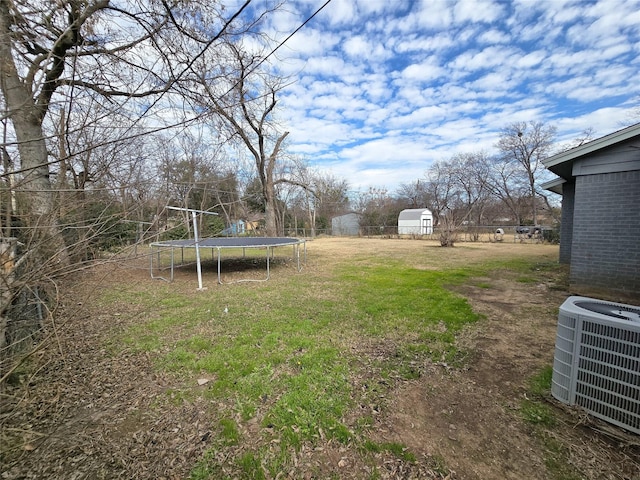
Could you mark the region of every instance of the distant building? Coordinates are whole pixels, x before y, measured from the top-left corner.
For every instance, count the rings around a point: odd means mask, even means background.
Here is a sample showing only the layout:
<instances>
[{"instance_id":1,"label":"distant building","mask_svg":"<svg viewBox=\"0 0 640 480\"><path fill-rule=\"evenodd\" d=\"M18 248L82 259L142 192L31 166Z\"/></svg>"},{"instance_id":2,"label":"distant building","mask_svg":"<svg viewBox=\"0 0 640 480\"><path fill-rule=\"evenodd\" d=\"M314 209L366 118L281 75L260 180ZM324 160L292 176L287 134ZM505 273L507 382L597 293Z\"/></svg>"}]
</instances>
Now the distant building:
<instances>
[{"instance_id":1,"label":"distant building","mask_svg":"<svg viewBox=\"0 0 640 480\"><path fill-rule=\"evenodd\" d=\"M238 220L237 222L233 223L228 227L224 229L221 233L221 235L230 236L234 236L241 235L245 234L246 230L246 226L244 220Z\"/></svg>"},{"instance_id":2,"label":"distant building","mask_svg":"<svg viewBox=\"0 0 640 480\"><path fill-rule=\"evenodd\" d=\"M398 235L428 235L433 233L433 213L428 209L423 208L419 209L406 209L400 212L398 219Z\"/></svg>"},{"instance_id":3,"label":"distant building","mask_svg":"<svg viewBox=\"0 0 640 480\"><path fill-rule=\"evenodd\" d=\"M355 236L359 235L360 227L360 215L356 213L349 213L344 215L333 217L331 221L332 235L337 236Z\"/></svg>"},{"instance_id":4,"label":"distant building","mask_svg":"<svg viewBox=\"0 0 640 480\"><path fill-rule=\"evenodd\" d=\"M560 237L560 262L570 264L570 282L572 291L587 295L593 292L620 293L640 300L640 124L636 124L543 160L545 167L560 177L541 186L546 189L562 195L562 215Z\"/></svg>"}]
</instances>

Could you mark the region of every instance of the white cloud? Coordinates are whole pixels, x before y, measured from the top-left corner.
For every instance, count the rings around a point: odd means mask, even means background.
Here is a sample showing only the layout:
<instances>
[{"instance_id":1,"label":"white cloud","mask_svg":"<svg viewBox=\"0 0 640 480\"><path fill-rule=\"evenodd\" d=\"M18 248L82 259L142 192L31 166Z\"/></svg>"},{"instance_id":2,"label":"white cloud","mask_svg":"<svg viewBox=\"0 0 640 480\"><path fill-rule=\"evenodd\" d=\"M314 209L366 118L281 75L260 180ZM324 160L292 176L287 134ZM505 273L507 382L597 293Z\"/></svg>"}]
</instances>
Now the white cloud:
<instances>
[{"instance_id":1,"label":"white cloud","mask_svg":"<svg viewBox=\"0 0 640 480\"><path fill-rule=\"evenodd\" d=\"M406 17L406 28L431 28L435 30L444 30L452 24L453 18L453 14L449 3L427 0L421 0L418 4L417 11Z\"/></svg>"},{"instance_id":2,"label":"white cloud","mask_svg":"<svg viewBox=\"0 0 640 480\"><path fill-rule=\"evenodd\" d=\"M371 52L371 48L368 42L361 36L355 36L348 39L344 42L342 49L351 57L358 57L362 58L366 54Z\"/></svg>"},{"instance_id":3,"label":"white cloud","mask_svg":"<svg viewBox=\"0 0 640 480\"><path fill-rule=\"evenodd\" d=\"M515 82L504 72L499 71L489 73L479 78L471 83L473 89L477 91L480 97L485 99L500 98L508 97L508 92L515 86Z\"/></svg>"},{"instance_id":4,"label":"white cloud","mask_svg":"<svg viewBox=\"0 0 640 480\"><path fill-rule=\"evenodd\" d=\"M488 44L506 44L512 41L512 35L508 32L502 31L495 29L491 29L483 32L477 38L479 43Z\"/></svg>"},{"instance_id":5,"label":"white cloud","mask_svg":"<svg viewBox=\"0 0 640 480\"><path fill-rule=\"evenodd\" d=\"M629 125L628 118L633 109L626 107L606 107L578 115L562 118L555 122L560 132L569 132L566 134L561 134L559 141L560 143L568 141L576 137L579 133L588 129L592 128L594 132L595 138L606 135Z\"/></svg>"},{"instance_id":6,"label":"white cloud","mask_svg":"<svg viewBox=\"0 0 640 480\"><path fill-rule=\"evenodd\" d=\"M468 21L473 22L479 22L490 23L496 20L502 15L504 8L504 4L488 0L459 0L454 5L454 17L457 22L464 22Z\"/></svg>"},{"instance_id":7,"label":"white cloud","mask_svg":"<svg viewBox=\"0 0 640 480\"><path fill-rule=\"evenodd\" d=\"M321 75L324 77L335 79L345 75L345 74L357 72L357 68L353 65L347 62L341 57L333 55L333 56L314 57L309 59L305 67L304 72L305 75L314 74Z\"/></svg>"},{"instance_id":8,"label":"white cloud","mask_svg":"<svg viewBox=\"0 0 640 480\"><path fill-rule=\"evenodd\" d=\"M304 29L299 32L286 43L286 50L290 52L288 56L295 56L308 57L316 55L322 55L340 43L340 37L336 35L331 35L316 29Z\"/></svg>"},{"instance_id":9,"label":"white cloud","mask_svg":"<svg viewBox=\"0 0 640 480\"><path fill-rule=\"evenodd\" d=\"M535 51L521 57L517 59L517 66L521 68L525 68L526 69L534 67L542 63L546 57L546 52L542 51Z\"/></svg>"},{"instance_id":10,"label":"white cloud","mask_svg":"<svg viewBox=\"0 0 640 480\"><path fill-rule=\"evenodd\" d=\"M444 69L440 67L435 59L432 57L418 64L413 64L404 69L401 74L403 81L411 81L419 83L429 81L439 77L444 73Z\"/></svg>"},{"instance_id":11,"label":"white cloud","mask_svg":"<svg viewBox=\"0 0 640 480\"><path fill-rule=\"evenodd\" d=\"M357 19L356 12L357 14L356 4L350 0L333 0L331 3L330 8L325 9L326 13L330 19L330 23L334 26L339 26L345 24L350 24Z\"/></svg>"},{"instance_id":12,"label":"white cloud","mask_svg":"<svg viewBox=\"0 0 640 480\"><path fill-rule=\"evenodd\" d=\"M460 69L467 71L483 70L490 69L505 65L510 66L514 60L513 58L519 53L511 47L498 47L492 46L480 51L473 51L465 52L456 58L451 65L453 68Z\"/></svg>"},{"instance_id":13,"label":"white cloud","mask_svg":"<svg viewBox=\"0 0 640 480\"><path fill-rule=\"evenodd\" d=\"M415 34L404 36L396 43L395 51L399 54L414 52L430 52L447 50L455 45L454 39L445 33L441 34L443 35L422 37Z\"/></svg>"},{"instance_id":14,"label":"white cloud","mask_svg":"<svg viewBox=\"0 0 640 480\"><path fill-rule=\"evenodd\" d=\"M557 125L561 139L593 126L601 136L617 128L640 94L640 0L604 0L587 3L581 0L514 1L446 0L406 2L391 0L334 0L289 42L278 56L287 60L277 66L298 80L282 92L280 116L290 131L290 149L349 181L353 186L386 185L391 189L422 174L433 161L448 158L461 151L492 151L502 127L514 121L542 121ZM291 0L286 16L272 24L283 35L300 24L319 5L313 1Z\"/></svg>"},{"instance_id":15,"label":"white cloud","mask_svg":"<svg viewBox=\"0 0 640 480\"><path fill-rule=\"evenodd\" d=\"M390 128L399 128L403 127L410 128L417 125L423 125L430 122L442 122L447 116L447 111L443 106L431 105L432 106L427 106L416 109L406 116L393 118L389 123Z\"/></svg>"}]
</instances>

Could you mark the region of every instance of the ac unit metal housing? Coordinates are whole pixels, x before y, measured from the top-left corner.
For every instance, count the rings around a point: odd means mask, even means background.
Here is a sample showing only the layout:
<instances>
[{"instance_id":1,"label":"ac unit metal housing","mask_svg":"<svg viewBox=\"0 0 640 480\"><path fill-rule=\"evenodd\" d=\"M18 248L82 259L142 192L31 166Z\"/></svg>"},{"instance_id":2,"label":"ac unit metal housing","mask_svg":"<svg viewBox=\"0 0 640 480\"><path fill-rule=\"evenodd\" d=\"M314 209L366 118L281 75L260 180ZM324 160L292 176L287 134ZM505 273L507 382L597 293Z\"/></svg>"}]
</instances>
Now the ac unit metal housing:
<instances>
[{"instance_id":1,"label":"ac unit metal housing","mask_svg":"<svg viewBox=\"0 0 640 480\"><path fill-rule=\"evenodd\" d=\"M570 405L578 405L594 416L640 435L640 307L577 296L568 297L560 308L558 322L553 369L551 393L557 400Z\"/></svg>"}]
</instances>

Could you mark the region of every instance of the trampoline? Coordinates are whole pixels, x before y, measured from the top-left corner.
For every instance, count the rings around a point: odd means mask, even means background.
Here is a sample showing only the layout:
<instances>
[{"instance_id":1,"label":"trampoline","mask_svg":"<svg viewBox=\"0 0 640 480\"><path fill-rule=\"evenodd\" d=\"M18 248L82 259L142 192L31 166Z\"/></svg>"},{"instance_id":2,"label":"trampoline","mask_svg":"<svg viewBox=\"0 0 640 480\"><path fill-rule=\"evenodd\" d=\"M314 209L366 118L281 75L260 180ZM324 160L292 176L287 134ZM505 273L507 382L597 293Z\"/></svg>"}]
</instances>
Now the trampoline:
<instances>
[{"instance_id":1,"label":"trampoline","mask_svg":"<svg viewBox=\"0 0 640 480\"><path fill-rule=\"evenodd\" d=\"M286 237L221 237L217 238L192 239L184 240L169 240L150 243L151 254L150 259L150 274L152 279L160 279L172 282L176 265L176 250L180 253L180 265L185 264L185 249L195 249L199 290L203 290L200 253L202 249L210 249L212 253L212 259L217 253L217 278L219 284L223 284L221 276L221 262L223 250L241 250L243 259L247 249L264 249L266 253L266 278L257 280L253 279L238 280L229 284L244 281L267 281L270 277L270 260L273 256L275 247L293 247L293 255L297 263L297 270L301 271L300 252L300 245L303 245L304 259L306 263L306 240ZM154 274L154 270L161 270L161 251L170 250L170 279Z\"/></svg>"}]
</instances>

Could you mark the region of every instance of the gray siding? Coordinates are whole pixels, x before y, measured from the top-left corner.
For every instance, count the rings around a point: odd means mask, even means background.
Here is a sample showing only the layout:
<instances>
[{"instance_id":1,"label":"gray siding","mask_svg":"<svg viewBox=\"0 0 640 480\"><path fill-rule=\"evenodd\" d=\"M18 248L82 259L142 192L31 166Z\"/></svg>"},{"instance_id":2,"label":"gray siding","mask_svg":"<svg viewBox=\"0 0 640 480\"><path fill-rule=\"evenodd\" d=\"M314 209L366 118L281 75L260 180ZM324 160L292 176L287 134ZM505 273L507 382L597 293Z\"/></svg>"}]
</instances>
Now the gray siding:
<instances>
[{"instance_id":1,"label":"gray siding","mask_svg":"<svg viewBox=\"0 0 640 480\"><path fill-rule=\"evenodd\" d=\"M573 208L573 236L571 244L571 267L570 280L572 285L613 290L628 294L640 292L640 170L633 171L581 176L576 178Z\"/></svg>"},{"instance_id":2,"label":"gray siding","mask_svg":"<svg viewBox=\"0 0 640 480\"><path fill-rule=\"evenodd\" d=\"M332 218L332 235L339 236L357 236L359 233L359 215L355 213L352 213Z\"/></svg>"}]
</instances>

